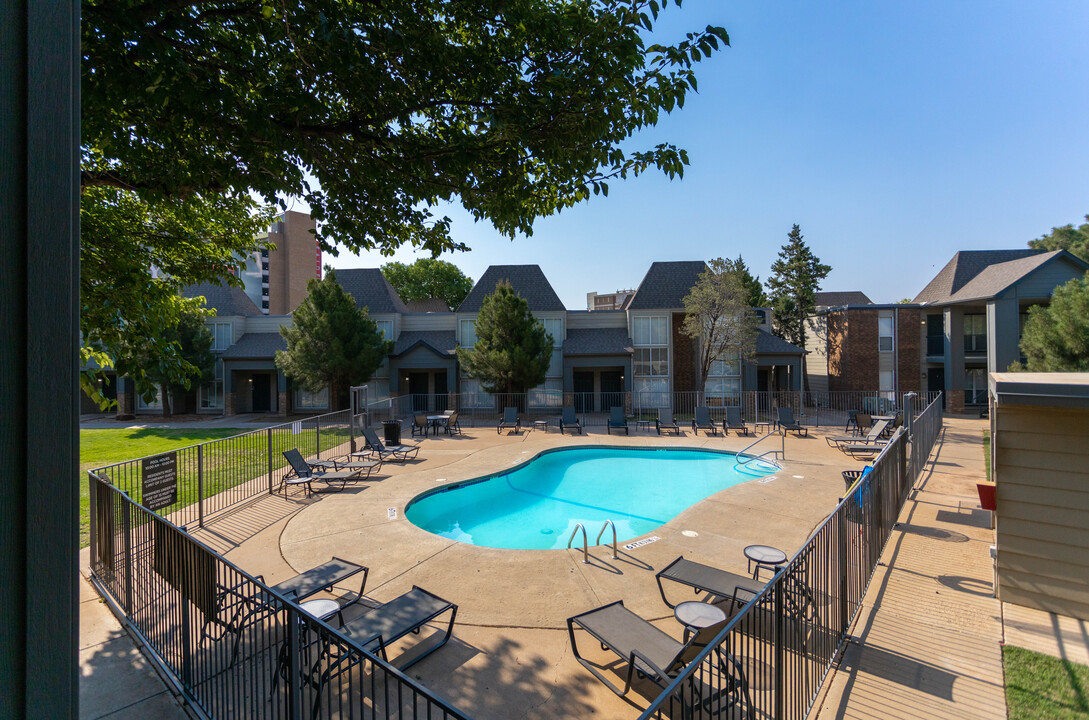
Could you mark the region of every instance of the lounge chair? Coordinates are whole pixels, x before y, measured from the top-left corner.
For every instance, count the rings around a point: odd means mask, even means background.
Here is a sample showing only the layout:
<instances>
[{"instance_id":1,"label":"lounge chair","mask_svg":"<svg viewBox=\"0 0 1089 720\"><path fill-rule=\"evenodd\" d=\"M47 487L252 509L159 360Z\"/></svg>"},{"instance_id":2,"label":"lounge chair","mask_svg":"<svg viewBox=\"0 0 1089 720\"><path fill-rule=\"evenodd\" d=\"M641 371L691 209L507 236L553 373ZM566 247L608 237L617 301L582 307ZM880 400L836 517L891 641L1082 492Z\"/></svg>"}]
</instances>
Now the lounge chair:
<instances>
[{"instance_id":1,"label":"lounge chair","mask_svg":"<svg viewBox=\"0 0 1089 720\"><path fill-rule=\"evenodd\" d=\"M414 585L411 590L388 602L380 605L360 616L345 623L339 631L357 642L370 652L378 654L388 662L387 647L401 638L411 633L416 634L430 621L449 611L450 620L439 642L399 667L402 672L442 647L449 641L456 617L458 606L426 590ZM329 644L329 659L317 681L312 717L318 717L324 687L330 680L347 671L364 659L354 652L337 653L335 644Z\"/></svg>"},{"instance_id":2,"label":"lounge chair","mask_svg":"<svg viewBox=\"0 0 1089 720\"><path fill-rule=\"evenodd\" d=\"M655 422L658 435L661 435L663 430L672 430L675 435L679 435L680 431L679 426L673 417L671 409L667 408L659 408L657 417Z\"/></svg>"},{"instance_id":3,"label":"lounge chair","mask_svg":"<svg viewBox=\"0 0 1089 720\"><path fill-rule=\"evenodd\" d=\"M508 434L511 429L517 433L520 432L520 418L516 407L505 407L503 418L497 425L497 434L501 434L502 429L508 429Z\"/></svg>"},{"instance_id":4,"label":"lounge chair","mask_svg":"<svg viewBox=\"0 0 1089 720\"><path fill-rule=\"evenodd\" d=\"M738 406L726 406L726 416L723 425L724 434L729 430L733 430L748 435L750 431L743 419L741 415L741 408Z\"/></svg>"},{"instance_id":5,"label":"lounge chair","mask_svg":"<svg viewBox=\"0 0 1089 720\"><path fill-rule=\"evenodd\" d=\"M626 608L621 600L567 619L567 624L573 653L577 661L618 696L627 695L636 676L645 676L663 689L722 632L728 620L698 630L683 644ZM694 691L682 691L681 702L690 708L696 705L718 717L730 717L721 712L736 705L751 706L746 679L737 661L719 648L715 654L717 671L724 675L724 679L700 683ZM584 658L578 649L575 632L576 627L586 632L605 650L609 650L627 664L620 669L625 684L620 688L607 678L599 665ZM704 716L703 712L682 714L686 717Z\"/></svg>"},{"instance_id":6,"label":"lounge chair","mask_svg":"<svg viewBox=\"0 0 1089 720\"><path fill-rule=\"evenodd\" d=\"M444 433L448 435L460 434L462 431L459 422L459 412L456 411L449 414L445 419L441 421L444 429Z\"/></svg>"},{"instance_id":7,"label":"lounge chair","mask_svg":"<svg viewBox=\"0 0 1089 720\"><path fill-rule=\"evenodd\" d=\"M610 416L607 427L607 434L611 434L613 429L623 429L626 434L631 434L624 413L624 408L621 406L614 406L610 408Z\"/></svg>"},{"instance_id":8,"label":"lounge chair","mask_svg":"<svg viewBox=\"0 0 1089 720\"><path fill-rule=\"evenodd\" d=\"M583 430L581 422L578 418L574 407L563 407L559 426L561 434L568 428L572 428L576 430L578 434L582 434Z\"/></svg>"},{"instance_id":9,"label":"lounge chair","mask_svg":"<svg viewBox=\"0 0 1089 720\"><path fill-rule=\"evenodd\" d=\"M426 438L430 424L425 413L416 413L412 415L411 436L422 435Z\"/></svg>"},{"instance_id":10,"label":"lounge chair","mask_svg":"<svg viewBox=\"0 0 1089 720\"><path fill-rule=\"evenodd\" d=\"M656 574L656 579L663 602L670 608L675 608L676 604L668 602L662 583L663 579L671 580L694 589L696 594L706 592L720 598L730 600L737 605L742 605L760 592L767 584L752 578L688 560L681 556Z\"/></svg>"},{"instance_id":11,"label":"lounge chair","mask_svg":"<svg viewBox=\"0 0 1089 720\"><path fill-rule=\"evenodd\" d=\"M692 421L692 428L695 435L698 435L698 430L703 429L706 433L717 434L718 430L716 424L711 420L709 408L705 406L699 406L695 408L695 415Z\"/></svg>"},{"instance_id":12,"label":"lounge chair","mask_svg":"<svg viewBox=\"0 0 1089 720\"><path fill-rule=\"evenodd\" d=\"M855 434L860 435L867 433L873 425L873 420L872 415L868 413L858 412L855 417Z\"/></svg>"},{"instance_id":13,"label":"lounge chair","mask_svg":"<svg viewBox=\"0 0 1089 720\"><path fill-rule=\"evenodd\" d=\"M792 408L788 407L780 407L778 410L778 423L781 431L794 431L799 437L808 435L808 429L796 421L794 417Z\"/></svg>"},{"instance_id":14,"label":"lounge chair","mask_svg":"<svg viewBox=\"0 0 1089 720\"><path fill-rule=\"evenodd\" d=\"M309 497L313 492L311 482L318 480L328 483L340 481L342 490L348 481L359 479L362 473L361 469L340 470L328 471L314 468L306 461L298 450L294 448L282 453L292 468L282 476L280 486L286 490L286 486L299 485L305 485Z\"/></svg>"},{"instance_id":15,"label":"lounge chair","mask_svg":"<svg viewBox=\"0 0 1089 720\"><path fill-rule=\"evenodd\" d=\"M884 432L888 425L889 421L885 420L881 420L876 423L870 428L869 432L865 437L861 438L857 436L847 436L825 437L826 441L829 446L841 449L845 445L852 445L885 443L879 439Z\"/></svg>"},{"instance_id":16,"label":"lounge chair","mask_svg":"<svg viewBox=\"0 0 1089 720\"><path fill-rule=\"evenodd\" d=\"M365 441L365 449L352 454L353 457L368 457L376 454L381 460L385 461L391 458L397 461L403 462L408 459L416 458L420 449L420 445L393 445L387 446L382 443L374 429L363 429L362 434Z\"/></svg>"}]
</instances>

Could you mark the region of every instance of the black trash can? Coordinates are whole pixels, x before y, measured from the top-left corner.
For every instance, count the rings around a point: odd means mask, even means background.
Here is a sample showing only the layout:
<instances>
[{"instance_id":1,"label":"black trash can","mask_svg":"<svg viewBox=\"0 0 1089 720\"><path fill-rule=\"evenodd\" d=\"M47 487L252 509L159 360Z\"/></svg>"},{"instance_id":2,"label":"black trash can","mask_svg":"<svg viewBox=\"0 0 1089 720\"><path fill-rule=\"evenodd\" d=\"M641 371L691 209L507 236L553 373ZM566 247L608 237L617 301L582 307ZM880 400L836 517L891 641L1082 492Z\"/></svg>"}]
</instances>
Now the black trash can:
<instances>
[{"instance_id":1,"label":"black trash can","mask_svg":"<svg viewBox=\"0 0 1089 720\"><path fill-rule=\"evenodd\" d=\"M395 420L383 421L383 430L384 436L383 440L386 445L399 445L401 437L401 425L399 421Z\"/></svg>"}]
</instances>

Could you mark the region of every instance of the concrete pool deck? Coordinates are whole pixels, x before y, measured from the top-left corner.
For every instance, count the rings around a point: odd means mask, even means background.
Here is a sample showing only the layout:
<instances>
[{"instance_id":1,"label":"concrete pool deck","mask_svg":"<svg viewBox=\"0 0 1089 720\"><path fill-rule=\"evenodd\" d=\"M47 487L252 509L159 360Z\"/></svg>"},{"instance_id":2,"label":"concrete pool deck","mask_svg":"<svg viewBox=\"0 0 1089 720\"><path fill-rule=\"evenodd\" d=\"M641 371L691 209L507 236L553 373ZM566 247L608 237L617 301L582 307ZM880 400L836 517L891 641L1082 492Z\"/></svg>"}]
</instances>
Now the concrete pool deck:
<instances>
[{"instance_id":1,"label":"concrete pool deck","mask_svg":"<svg viewBox=\"0 0 1089 720\"><path fill-rule=\"evenodd\" d=\"M627 701L616 697L573 660L564 621L569 616L618 599L675 637L681 628L659 596L653 573L680 555L741 573L747 569L742 550L748 544L769 544L793 553L833 507L844 487L839 471L863 465L826 446L820 430L810 439L787 437L784 468L771 482L750 481L714 494L648 535L661 538L612 559L606 547L591 547L591 565L583 565L581 550L513 551L466 546L425 533L404 519L404 506L412 497L439 484L472 478L525 461L541 450L562 445L674 446L740 450L752 440L742 437L664 437L633 431L631 438L594 432L579 438L531 430L507 437L487 427L468 429L465 437L427 437L419 461L385 465L378 480L308 500L304 495L262 497L215 519L195 534L238 565L275 583L337 555L371 567L366 595L384 602L418 584L460 605L452 642L411 669L411 675L474 718L637 717L650 699L634 692ZM984 529L964 530L972 542L941 544L942 554L910 542L935 539L920 533L895 535L885 556L893 569L879 568L856 627L870 628L869 635L858 629L847 659L832 678L819 717L870 717L881 708L895 707L907 688L920 684L917 664L869 663L893 650L934 664L953 663L951 680L973 691L944 697L917 686L915 702L903 706L908 714L926 708L955 717L1004 717L1000 676L993 681L1000 618L978 611L989 558L980 555ZM984 422L952 419L930 470L900 520L929 527L935 520L956 523L953 513L972 515L973 479L983 471L979 438ZM956 588L940 587L943 623L961 631L952 638L973 638L968 651L978 650L988 660L976 668L977 658L922 642L936 633L913 608L922 596L904 592L903 578L923 577L938 582L951 568L974 581ZM880 634L882 614L894 620L894 638ZM348 583L334 594L357 589Z\"/></svg>"}]
</instances>

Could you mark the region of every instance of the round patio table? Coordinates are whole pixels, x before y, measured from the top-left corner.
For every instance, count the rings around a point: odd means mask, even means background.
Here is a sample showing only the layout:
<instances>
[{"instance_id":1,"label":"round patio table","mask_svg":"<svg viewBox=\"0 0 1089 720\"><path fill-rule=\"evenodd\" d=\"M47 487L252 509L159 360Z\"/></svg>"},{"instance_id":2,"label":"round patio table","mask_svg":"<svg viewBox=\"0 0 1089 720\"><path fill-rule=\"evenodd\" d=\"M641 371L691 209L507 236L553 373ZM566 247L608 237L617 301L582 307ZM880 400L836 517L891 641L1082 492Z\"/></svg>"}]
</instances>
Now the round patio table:
<instances>
[{"instance_id":1,"label":"round patio table","mask_svg":"<svg viewBox=\"0 0 1089 720\"><path fill-rule=\"evenodd\" d=\"M684 640L687 641L691 632L703 629L724 621L727 617L725 612L717 606L698 601L686 601L677 604L675 608L675 618L685 627Z\"/></svg>"},{"instance_id":2,"label":"round patio table","mask_svg":"<svg viewBox=\"0 0 1089 720\"><path fill-rule=\"evenodd\" d=\"M760 569L765 567L773 570L787 560L787 556L782 550L766 545L751 545L744 548L744 554L748 560L749 564L749 569L753 574L753 578L757 580Z\"/></svg>"}]
</instances>

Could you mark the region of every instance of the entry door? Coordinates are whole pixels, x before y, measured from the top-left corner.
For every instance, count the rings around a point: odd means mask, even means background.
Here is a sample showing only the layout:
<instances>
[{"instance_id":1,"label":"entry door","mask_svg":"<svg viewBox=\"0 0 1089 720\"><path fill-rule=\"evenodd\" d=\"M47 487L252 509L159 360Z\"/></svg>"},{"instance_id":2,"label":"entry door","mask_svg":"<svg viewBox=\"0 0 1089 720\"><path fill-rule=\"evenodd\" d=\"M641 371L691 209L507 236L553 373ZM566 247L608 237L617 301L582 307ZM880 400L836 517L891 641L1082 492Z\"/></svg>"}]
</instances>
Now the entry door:
<instances>
[{"instance_id":1,"label":"entry door","mask_svg":"<svg viewBox=\"0 0 1089 720\"><path fill-rule=\"evenodd\" d=\"M944 391L945 387L944 368L930 368L927 372L927 387L928 391ZM942 399L942 407L945 408L945 396L943 392Z\"/></svg>"},{"instance_id":2,"label":"entry door","mask_svg":"<svg viewBox=\"0 0 1089 720\"><path fill-rule=\"evenodd\" d=\"M447 381L447 375L445 370L434 372L434 382L435 404L434 410L440 412L447 410L447 394L448 390Z\"/></svg>"},{"instance_id":3,"label":"entry door","mask_svg":"<svg viewBox=\"0 0 1089 720\"><path fill-rule=\"evenodd\" d=\"M614 406L624 406L622 372L609 370L600 372L600 389L601 393L599 403L599 411L604 412L609 412L609 409Z\"/></svg>"},{"instance_id":4,"label":"entry door","mask_svg":"<svg viewBox=\"0 0 1089 720\"><path fill-rule=\"evenodd\" d=\"M270 392L271 388L270 375L261 373L252 375L252 391L251 404L252 412L257 413L266 413L270 411Z\"/></svg>"},{"instance_id":5,"label":"entry door","mask_svg":"<svg viewBox=\"0 0 1089 720\"><path fill-rule=\"evenodd\" d=\"M409 392L412 397L412 406L414 412L424 412L428 411L429 373L425 372L414 372L409 374Z\"/></svg>"},{"instance_id":6,"label":"entry door","mask_svg":"<svg viewBox=\"0 0 1089 720\"><path fill-rule=\"evenodd\" d=\"M573 387L576 413L582 413L593 412L593 399L592 395L594 391L594 373L586 371L575 371L573 374Z\"/></svg>"}]
</instances>

